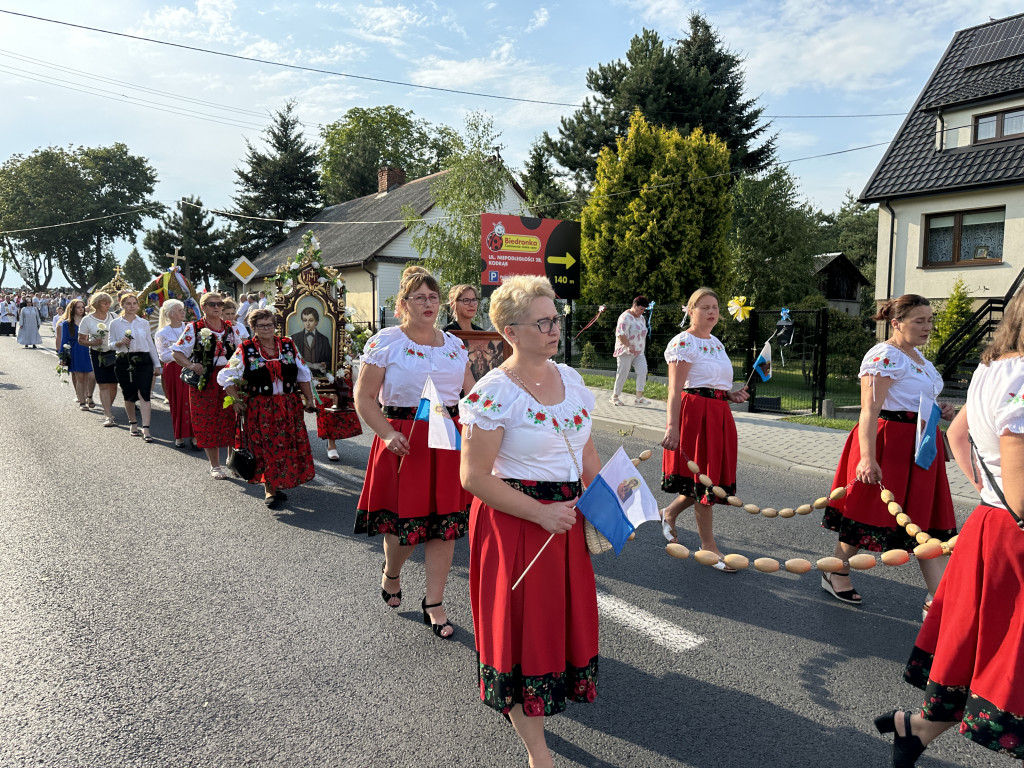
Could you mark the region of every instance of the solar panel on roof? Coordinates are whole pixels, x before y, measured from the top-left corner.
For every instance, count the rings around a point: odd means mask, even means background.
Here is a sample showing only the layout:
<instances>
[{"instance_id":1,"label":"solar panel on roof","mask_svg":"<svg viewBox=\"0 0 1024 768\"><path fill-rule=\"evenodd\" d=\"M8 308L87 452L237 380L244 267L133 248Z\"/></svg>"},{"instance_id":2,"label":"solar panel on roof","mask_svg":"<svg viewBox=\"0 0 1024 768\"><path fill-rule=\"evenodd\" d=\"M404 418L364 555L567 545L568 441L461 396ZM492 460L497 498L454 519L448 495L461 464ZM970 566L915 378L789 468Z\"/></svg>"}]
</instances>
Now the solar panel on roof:
<instances>
[{"instance_id":1,"label":"solar panel on roof","mask_svg":"<svg viewBox=\"0 0 1024 768\"><path fill-rule=\"evenodd\" d=\"M1024 55L1024 17L1017 17L990 26L975 32L973 44L964 54L964 69L993 62Z\"/></svg>"}]
</instances>

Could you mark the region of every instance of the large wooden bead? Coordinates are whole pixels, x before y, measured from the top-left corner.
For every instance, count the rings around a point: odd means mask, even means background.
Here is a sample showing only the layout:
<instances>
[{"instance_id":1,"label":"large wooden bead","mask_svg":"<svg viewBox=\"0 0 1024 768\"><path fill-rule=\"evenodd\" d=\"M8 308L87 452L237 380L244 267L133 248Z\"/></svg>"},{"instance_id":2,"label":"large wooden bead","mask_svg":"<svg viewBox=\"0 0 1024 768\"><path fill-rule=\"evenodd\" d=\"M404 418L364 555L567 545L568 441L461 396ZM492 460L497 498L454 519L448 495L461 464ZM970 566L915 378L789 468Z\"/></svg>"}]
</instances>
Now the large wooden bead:
<instances>
[{"instance_id":1,"label":"large wooden bead","mask_svg":"<svg viewBox=\"0 0 1024 768\"><path fill-rule=\"evenodd\" d=\"M754 567L757 571L767 573L774 573L780 570L780 563L776 560L771 558L763 557L761 558L757 558L754 562Z\"/></svg>"},{"instance_id":2,"label":"large wooden bead","mask_svg":"<svg viewBox=\"0 0 1024 768\"><path fill-rule=\"evenodd\" d=\"M843 569L844 565L843 561L839 558L835 557L825 557L818 560L816 564L818 569L824 572L835 572Z\"/></svg>"},{"instance_id":3,"label":"large wooden bead","mask_svg":"<svg viewBox=\"0 0 1024 768\"><path fill-rule=\"evenodd\" d=\"M829 501L828 497L821 497L813 502L813 508L818 509L823 509L827 507Z\"/></svg>"},{"instance_id":4,"label":"large wooden bead","mask_svg":"<svg viewBox=\"0 0 1024 768\"><path fill-rule=\"evenodd\" d=\"M694 553L694 559L699 563L703 565L713 565L719 561L719 556L715 553L708 550L701 549Z\"/></svg>"},{"instance_id":5,"label":"large wooden bead","mask_svg":"<svg viewBox=\"0 0 1024 768\"><path fill-rule=\"evenodd\" d=\"M950 538L947 543L951 551L955 548L956 543L958 539L958 534Z\"/></svg>"},{"instance_id":6,"label":"large wooden bead","mask_svg":"<svg viewBox=\"0 0 1024 768\"><path fill-rule=\"evenodd\" d=\"M735 507L739 507L743 506L743 502L739 497L733 496L728 496L726 500L728 504Z\"/></svg>"},{"instance_id":7,"label":"large wooden bead","mask_svg":"<svg viewBox=\"0 0 1024 768\"><path fill-rule=\"evenodd\" d=\"M724 556L723 561L726 565L737 570L743 570L749 567L749 560L744 556L737 554L728 554Z\"/></svg>"},{"instance_id":8,"label":"large wooden bead","mask_svg":"<svg viewBox=\"0 0 1024 768\"><path fill-rule=\"evenodd\" d=\"M719 486L716 485L712 487L712 491L717 498L724 500L728 495L726 490Z\"/></svg>"},{"instance_id":9,"label":"large wooden bead","mask_svg":"<svg viewBox=\"0 0 1024 768\"><path fill-rule=\"evenodd\" d=\"M687 462L687 466L690 472L696 475L700 473L700 467L694 461L690 460Z\"/></svg>"},{"instance_id":10,"label":"large wooden bead","mask_svg":"<svg viewBox=\"0 0 1024 768\"><path fill-rule=\"evenodd\" d=\"M757 505L750 503L745 504L743 508L750 514L759 514L761 510Z\"/></svg>"},{"instance_id":11,"label":"large wooden bead","mask_svg":"<svg viewBox=\"0 0 1024 768\"><path fill-rule=\"evenodd\" d=\"M639 458L635 458L631 460L633 465L636 467L638 467L640 463L640 459Z\"/></svg>"},{"instance_id":12,"label":"large wooden bead","mask_svg":"<svg viewBox=\"0 0 1024 768\"><path fill-rule=\"evenodd\" d=\"M914 548L914 555L920 560L927 560L939 557L942 553L942 547L938 544L923 543Z\"/></svg>"},{"instance_id":13,"label":"large wooden bead","mask_svg":"<svg viewBox=\"0 0 1024 768\"><path fill-rule=\"evenodd\" d=\"M847 492L845 487L840 486L832 490L828 497L832 500L838 500L844 498Z\"/></svg>"},{"instance_id":14,"label":"large wooden bead","mask_svg":"<svg viewBox=\"0 0 1024 768\"><path fill-rule=\"evenodd\" d=\"M804 504L797 507L795 511L797 515L806 515L811 513L813 509L810 504Z\"/></svg>"},{"instance_id":15,"label":"large wooden bead","mask_svg":"<svg viewBox=\"0 0 1024 768\"><path fill-rule=\"evenodd\" d=\"M639 458L641 461L645 461L649 460L652 456L652 452L650 449L646 449L639 454Z\"/></svg>"},{"instance_id":16,"label":"large wooden bead","mask_svg":"<svg viewBox=\"0 0 1024 768\"><path fill-rule=\"evenodd\" d=\"M935 537L931 537L924 543L936 543L941 545L943 542L939 539Z\"/></svg>"},{"instance_id":17,"label":"large wooden bead","mask_svg":"<svg viewBox=\"0 0 1024 768\"><path fill-rule=\"evenodd\" d=\"M785 568L788 572L800 574L806 573L812 568L812 564L808 560L797 558L788 560L785 563Z\"/></svg>"},{"instance_id":18,"label":"large wooden bead","mask_svg":"<svg viewBox=\"0 0 1024 768\"><path fill-rule=\"evenodd\" d=\"M768 507L770 508L764 508L760 511L762 515L768 518L774 518L778 516L778 512L776 509Z\"/></svg>"},{"instance_id":19,"label":"large wooden bead","mask_svg":"<svg viewBox=\"0 0 1024 768\"><path fill-rule=\"evenodd\" d=\"M704 474L700 474L698 480L706 487L711 488L714 484L712 480L708 476Z\"/></svg>"},{"instance_id":20,"label":"large wooden bead","mask_svg":"<svg viewBox=\"0 0 1024 768\"><path fill-rule=\"evenodd\" d=\"M909 554L907 551L900 549L889 550L882 553L881 558L882 563L888 566L896 566L904 564L909 561Z\"/></svg>"},{"instance_id":21,"label":"large wooden bead","mask_svg":"<svg viewBox=\"0 0 1024 768\"><path fill-rule=\"evenodd\" d=\"M911 522L911 518L905 513L900 512L896 517L896 521L898 525L902 527L907 525Z\"/></svg>"},{"instance_id":22,"label":"large wooden bead","mask_svg":"<svg viewBox=\"0 0 1024 768\"><path fill-rule=\"evenodd\" d=\"M881 500L887 504L895 500L894 494L888 489L883 489L880 494Z\"/></svg>"},{"instance_id":23,"label":"large wooden bead","mask_svg":"<svg viewBox=\"0 0 1024 768\"><path fill-rule=\"evenodd\" d=\"M690 553L688 549L684 545L677 543L670 543L666 545L666 552L671 556L678 559L685 559L689 557Z\"/></svg>"},{"instance_id":24,"label":"large wooden bead","mask_svg":"<svg viewBox=\"0 0 1024 768\"><path fill-rule=\"evenodd\" d=\"M635 531L632 531L629 536L627 540L631 541L635 540L636 536Z\"/></svg>"},{"instance_id":25,"label":"large wooden bead","mask_svg":"<svg viewBox=\"0 0 1024 768\"><path fill-rule=\"evenodd\" d=\"M888 503L887 508L890 514L894 516L899 514L904 511L901 506L897 502L893 501Z\"/></svg>"},{"instance_id":26,"label":"large wooden bead","mask_svg":"<svg viewBox=\"0 0 1024 768\"><path fill-rule=\"evenodd\" d=\"M872 555L864 553L854 555L849 558L850 567L856 570L867 570L875 567L877 563L876 558Z\"/></svg>"},{"instance_id":27,"label":"large wooden bead","mask_svg":"<svg viewBox=\"0 0 1024 768\"><path fill-rule=\"evenodd\" d=\"M792 518L796 513L794 509L790 508L784 508L779 510L779 517L786 518Z\"/></svg>"},{"instance_id":28,"label":"large wooden bead","mask_svg":"<svg viewBox=\"0 0 1024 768\"><path fill-rule=\"evenodd\" d=\"M947 555L951 554L951 548L947 542L940 542L940 546L942 550L943 555Z\"/></svg>"},{"instance_id":29,"label":"large wooden bead","mask_svg":"<svg viewBox=\"0 0 1024 768\"><path fill-rule=\"evenodd\" d=\"M912 537L916 537L918 533L920 533L922 529L917 524L911 523L907 525L906 524L905 529L908 535Z\"/></svg>"},{"instance_id":30,"label":"large wooden bead","mask_svg":"<svg viewBox=\"0 0 1024 768\"><path fill-rule=\"evenodd\" d=\"M932 538L928 532L923 531L915 535L915 540L920 544L924 544L929 542ZM938 544L938 540L935 540Z\"/></svg>"}]
</instances>

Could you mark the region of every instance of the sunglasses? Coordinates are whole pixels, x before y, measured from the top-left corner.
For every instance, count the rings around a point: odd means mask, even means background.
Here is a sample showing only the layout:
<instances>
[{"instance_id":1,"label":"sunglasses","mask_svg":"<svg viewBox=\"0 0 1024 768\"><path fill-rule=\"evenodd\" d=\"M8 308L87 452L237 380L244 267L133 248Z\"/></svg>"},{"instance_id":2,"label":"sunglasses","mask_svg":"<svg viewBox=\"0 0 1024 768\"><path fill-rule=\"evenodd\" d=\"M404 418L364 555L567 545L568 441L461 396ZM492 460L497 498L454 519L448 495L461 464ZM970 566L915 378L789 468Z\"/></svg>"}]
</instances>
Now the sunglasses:
<instances>
[{"instance_id":1,"label":"sunglasses","mask_svg":"<svg viewBox=\"0 0 1024 768\"><path fill-rule=\"evenodd\" d=\"M217 308L225 306L223 302L212 301L208 301L203 305L204 307Z\"/></svg>"}]
</instances>

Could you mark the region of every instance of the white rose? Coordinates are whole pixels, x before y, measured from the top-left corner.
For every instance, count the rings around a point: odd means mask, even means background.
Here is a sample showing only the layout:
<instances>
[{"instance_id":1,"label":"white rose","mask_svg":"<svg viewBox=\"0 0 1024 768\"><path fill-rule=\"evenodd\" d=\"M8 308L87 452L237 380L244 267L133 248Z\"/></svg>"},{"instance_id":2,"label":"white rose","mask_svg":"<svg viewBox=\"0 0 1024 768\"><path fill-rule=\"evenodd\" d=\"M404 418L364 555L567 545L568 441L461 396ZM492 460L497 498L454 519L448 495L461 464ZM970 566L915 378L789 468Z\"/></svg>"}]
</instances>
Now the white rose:
<instances>
[{"instance_id":1,"label":"white rose","mask_svg":"<svg viewBox=\"0 0 1024 768\"><path fill-rule=\"evenodd\" d=\"M64 344L63 347L64 350L70 350L71 348L70 344Z\"/></svg>"},{"instance_id":2,"label":"white rose","mask_svg":"<svg viewBox=\"0 0 1024 768\"><path fill-rule=\"evenodd\" d=\"M343 281L340 279L336 279L335 282L335 286L340 290L343 286Z\"/></svg>"},{"instance_id":3,"label":"white rose","mask_svg":"<svg viewBox=\"0 0 1024 768\"><path fill-rule=\"evenodd\" d=\"M304 248L298 248L296 254L296 260L297 260L303 255L305 251Z\"/></svg>"},{"instance_id":4,"label":"white rose","mask_svg":"<svg viewBox=\"0 0 1024 768\"><path fill-rule=\"evenodd\" d=\"M323 277L319 277L321 278L318 278L318 283L323 284L327 283L327 279Z\"/></svg>"},{"instance_id":5,"label":"white rose","mask_svg":"<svg viewBox=\"0 0 1024 768\"><path fill-rule=\"evenodd\" d=\"M353 359L351 355L345 355L344 358L345 363L350 365L352 363Z\"/></svg>"},{"instance_id":6,"label":"white rose","mask_svg":"<svg viewBox=\"0 0 1024 768\"><path fill-rule=\"evenodd\" d=\"M199 334L203 339L210 338L214 333L208 328L202 328Z\"/></svg>"},{"instance_id":7,"label":"white rose","mask_svg":"<svg viewBox=\"0 0 1024 768\"><path fill-rule=\"evenodd\" d=\"M321 264L317 261L313 261L312 264L313 267L317 269L320 269Z\"/></svg>"},{"instance_id":8,"label":"white rose","mask_svg":"<svg viewBox=\"0 0 1024 768\"><path fill-rule=\"evenodd\" d=\"M319 250L320 248L320 244L316 236L315 235L311 237L311 243L314 249Z\"/></svg>"},{"instance_id":9,"label":"white rose","mask_svg":"<svg viewBox=\"0 0 1024 768\"><path fill-rule=\"evenodd\" d=\"M106 331L107 327L105 323L101 322L97 324L97 330L100 331Z\"/></svg>"},{"instance_id":10,"label":"white rose","mask_svg":"<svg viewBox=\"0 0 1024 768\"><path fill-rule=\"evenodd\" d=\"M346 306L344 310L344 313L346 317L352 317L354 314L354 308L350 307L351 306Z\"/></svg>"},{"instance_id":11,"label":"white rose","mask_svg":"<svg viewBox=\"0 0 1024 768\"><path fill-rule=\"evenodd\" d=\"M351 333L355 331L355 327L354 325L350 323L346 323L344 327L344 330L349 333Z\"/></svg>"},{"instance_id":12,"label":"white rose","mask_svg":"<svg viewBox=\"0 0 1024 768\"><path fill-rule=\"evenodd\" d=\"M291 279L287 279L284 284L285 284L286 287L289 287L293 285L293 280Z\"/></svg>"},{"instance_id":13,"label":"white rose","mask_svg":"<svg viewBox=\"0 0 1024 768\"><path fill-rule=\"evenodd\" d=\"M329 372L328 372L324 375L326 375L326 379L328 383L333 383L335 379L335 377Z\"/></svg>"}]
</instances>

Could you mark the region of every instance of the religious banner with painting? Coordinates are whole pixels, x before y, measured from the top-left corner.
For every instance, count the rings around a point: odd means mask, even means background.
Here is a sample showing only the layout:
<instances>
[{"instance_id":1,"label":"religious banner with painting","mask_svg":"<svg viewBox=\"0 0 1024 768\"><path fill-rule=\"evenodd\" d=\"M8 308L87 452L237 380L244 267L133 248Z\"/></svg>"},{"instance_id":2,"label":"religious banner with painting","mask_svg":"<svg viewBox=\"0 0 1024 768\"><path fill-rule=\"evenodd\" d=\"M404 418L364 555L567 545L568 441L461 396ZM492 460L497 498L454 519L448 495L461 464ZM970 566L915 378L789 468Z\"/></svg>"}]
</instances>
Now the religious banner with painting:
<instances>
[{"instance_id":1,"label":"religious banner with painting","mask_svg":"<svg viewBox=\"0 0 1024 768\"><path fill-rule=\"evenodd\" d=\"M277 296L274 306L278 335L290 338L311 371L318 402L318 435L323 439L340 439L361 434L361 428L354 407L352 373L353 352L351 335L355 329L349 321L352 311L346 306L344 281L334 269L323 265L318 241L311 231L302 237L302 244L290 261L278 267L276 276Z\"/></svg>"},{"instance_id":2,"label":"religious banner with painting","mask_svg":"<svg viewBox=\"0 0 1024 768\"><path fill-rule=\"evenodd\" d=\"M477 382L487 373L494 368L500 366L512 353L511 347L498 332L490 331L466 331L458 330L450 332L462 341L466 347L469 357L470 368L474 378Z\"/></svg>"}]
</instances>

